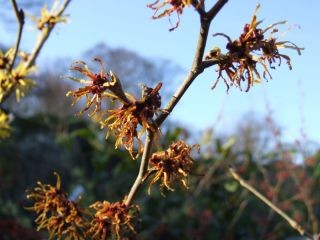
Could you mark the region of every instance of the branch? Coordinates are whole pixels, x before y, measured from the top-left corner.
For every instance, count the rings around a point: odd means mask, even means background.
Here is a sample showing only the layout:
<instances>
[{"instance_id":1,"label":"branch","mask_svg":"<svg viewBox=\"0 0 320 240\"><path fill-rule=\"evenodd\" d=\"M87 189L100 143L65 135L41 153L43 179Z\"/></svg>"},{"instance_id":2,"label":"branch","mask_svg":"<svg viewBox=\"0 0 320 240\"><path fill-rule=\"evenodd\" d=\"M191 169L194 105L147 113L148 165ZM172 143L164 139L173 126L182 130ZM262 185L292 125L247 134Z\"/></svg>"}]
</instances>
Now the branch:
<instances>
[{"instance_id":1,"label":"branch","mask_svg":"<svg viewBox=\"0 0 320 240\"><path fill-rule=\"evenodd\" d=\"M242 178L235 172L234 168L230 167L229 170L233 178L239 182L239 184L248 190L258 198L272 209L289 223L290 226L297 231L298 231L301 236L305 236L311 239L313 239L313 235L305 231L305 229L294 220L291 218L284 212L279 208L276 206L269 200L260 193L253 187L250 185Z\"/></svg>"},{"instance_id":2,"label":"branch","mask_svg":"<svg viewBox=\"0 0 320 240\"><path fill-rule=\"evenodd\" d=\"M200 73L201 72L196 72L190 71L183 82L178 89L162 112L155 121L156 124L159 128L161 125L169 115L172 111L173 109L182 97L193 81Z\"/></svg>"},{"instance_id":3,"label":"branch","mask_svg":"<svg viewBox=\"0 0 320 240\"><path fill-rule=\"evenodd\" d=\"M210 20L209 22L204 20L205 17L200 16L201 24L200 31L198 39L197 47L194 58L192 67L188 74L185 78L183 82L172 97L162 113L161 113L155 121L158 127L159 126L165 121L165 120L172 111L176 105L182 97L193 81L204 69L201 66L202 61L205 47L208 35L210 24Z\"/></svg>"},{"instance_id":4,"label":"branch","mask_svg":"<svg viewBox=\"0 0 320 240\"><path fill-rule=\"evenodd\" d=\"M140 165L139 172L135 181L132 187L131 188L127 198L125 199L125 203L128 207L131 204L133 199L140 187L142 183L143 178L146 172L148 165L149 156L151 151L154 134L152 130L148 129L147 131L143 154L142 153L141 161Z\"/></svg>"},{"instance_id":5,"label":"branch","mask_svg":"<svg viewBox=\"0 0 320 240\"><path fill-rule=\"evenodd\" d=\"M205 69L217 64L221 63L223 60L221 59L215 59L213 58L209 60L204 60L201 65L202 68Z\"/></svg>"},{"instance_id":6,"label":"branch","mask_svg":"<svg viewBox=\"0 0 320 240\"><path fill-rule=\"evenodd\" d=\"M213 8L214 10L214 14L208 14L202 11L198 11L200 16L200 23L201 23L197 46L192 65L191 69L180 86L170 100L167 105L163 110L161 114L155 119L155 123L157 127L160 127L161 125L169 115L192 83L200 73L202 73L207 66L205 63L203 66L202 61L209 31L211 21L224 5L228 1L226 0L223 1L219 0ZM153 140L153 134L151 130L147 130L147 136L145 141L144 150L141 161L138 175L132 187L131 188L127 198L125 200L125 205L130 205L133 199L143 182L142 181L147 169L149 157ZM210 66L214 64L212 62Z\"/></svg>"},{"instance_id":7,"label":"branch","mask_svg":"<svg viewBox=\"0 0 320 240\"><path fill-rule=\"evenodd\" d=\"M165 108L163 112L155 121L159 127L172 111L173 109L182 97L195 78L201 73L202 73L204 69L208 67L218 63L220 61L208 61L202 62L207 41L210 25L212 21L217 14L227 2L229 0L219 0L212 8L208 13L204 14L200 14L200 20L201 24L199 36L196 50L191 70L186 77L182 84L173 96Z\"/></svg>"},{"instance_id":8,"label":"branch","mask_svg":"<svg viewBox=\"0 0 320 240\"><path fill-rule=\"evenodd\" d=\"M222 8L228 1L229 0L218 0L214 6L209 10L207 14L208 20L210 20L210 21L219 13Z\"/></svg>"},{"instance_id":9,"label":"branch","mask_svg":"<svg viewBox=\"0 0 320 240\"><path fill-rule=\"evenodd\" d=\"M204 1L203 0L197 1L199 0L193 0L191 4L192 4L192 5L199 14L201 16L203 16L205 13Z\"/></svg>"},{"instance_id":10,"label":"branch","mask_svg":"<svg viewBox=\"0 0 320 240\"><path fill-rule=\"evenodd\" d=\"M15 0L11 0L11 2L13 6L16 17L18 21L18 33L16 42L14 50L14 54L11 62L9 67L9 71L10 73L14 65L18 51L19 51L19 47L20 45L23 28L25 22L25 18L23 9L19 9Z\"/></svg>"}]
</instances>

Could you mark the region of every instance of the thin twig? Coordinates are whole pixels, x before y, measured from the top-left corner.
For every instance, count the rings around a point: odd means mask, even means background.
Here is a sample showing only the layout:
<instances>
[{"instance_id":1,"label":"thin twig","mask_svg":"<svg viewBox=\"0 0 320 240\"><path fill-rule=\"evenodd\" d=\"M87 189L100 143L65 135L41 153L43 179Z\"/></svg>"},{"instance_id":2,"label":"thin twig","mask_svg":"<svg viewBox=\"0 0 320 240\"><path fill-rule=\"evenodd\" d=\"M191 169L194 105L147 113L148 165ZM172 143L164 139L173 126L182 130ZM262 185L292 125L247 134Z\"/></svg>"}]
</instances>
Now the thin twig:
<instances>
[{"instance_id":1,"label":"thin twig","mask_svg":"<svg viewBox=\"0 0 320 240\"><path fill-rule=\"evenodd\" d=\"M23 28L25 22L25 18L23 9L19 9L15 0L11 0L18 23L18 33L16 42L14 50L14 54L11 62L9 68L9 73L12 70L17 56L17 54L19 50Z\"/></svg>"},{"instance_id":2,"label":"thin twig","mask_svg":"<svg viewBox=\"0 0 320 240\"><path fill-rule=\"evenodd\" d=\"M240 193L239 199L244 199L240 202L239 206L238 210L237 210L232 219L228 225L227 229L226 227L226 232L227 234L231 232L233 228L240 218L245 209L248 205L248 200L247 196L248 194L248 190L246 189L245 188L241 194Z\"/></svg>"},{"instance_id":3,"label":"thin twig","mask_svg":"<svg viewBox=\"0 0 320 240\"><path fill-rule=\"evenodd\" d=\"M128 207L131 204L133 199L140 187L142 183L144 175L145 175L148 165L149 156L151 151L154 134L152 130L148 129L147 132L146 137L143 154L142 154L140 166L138 174L134 183L130 190L130 191L126 199L125 198L125 203Z\"/></svg>"},{"instance_id":4,"label":"thin twig","mask_svg":"<svg viewBox=\"0 0 320 240\"><path fill-rule=\"evenodd\" d=\"M205 69L218 64L222 62L224 59L219 59L211 58L213 59L205 60L203 61L201 65L203 69Z\"/></svg>"},{"instance_id":5,"label":"thin twig","mask_svg":"<svg viewBox=\"0 0 320 240\"><path fill-rule=\"evenodd\" d=\"M218 0L216 4L208 11L207 16L209 20L211 20L219 13L222 8L228 1L229 0Z\"/></svg>"},{"instance_id":6,"label":"thin twig","mask_svg":"<svg viewBox=\"0 0 320 240\"><path fill-rule=\"evenodd\" d=\"M200 73L190 71L183 82L180 86L167 105L162 112L155 121L155 124L156 122L157 126L161 126L161 125L168 116L172 111L173 109L182 97L183 95L196 77L201 73L199 72Z\"/></svg>"},{"instance_id":7,"label":"thin twig","mask_svg":"<svg viewBox=\"0 0 320 240\"><path fill-rule=\"evenodd\" d=\"M169 115L187 90L193 81L203 70L201 67L206 41L208 34L210 23L201 20L201 26L199 35L198 40L197 48L195 54L192 67L188 74L185 78L183 82L172 97L168 103L164 110L158 117L155 121L158 126L160 126L165 120ZM203 17L200 18L203 19Z\"/></svg>"},{"instance_id":8,"label":"thin twig","mask_svg":"<svg viewBox=\"0 0 320 240\"><path fill-rule=\"evenodd\" d=\"M305 229L294 220L291 218L284 212L279 208L273 204L273 203L260 193L253 187L246 182L241 176L237 174L235 170L231 167L230 166L229 171L233 178L239 182L239 184L248 190L258 198L272 209L283 218L287 221L292 228L299 232L300 235L305 236L311 239L313 238L312 234L308 233Z\"/></svg>"},{"instance_id":9,"label":"thin twig","mask_svg":"<svg viewBox=\"0 0 320 240\"><path fill-rule=\"evenodd\" d=\"M204 1L202 0L200 0L200 2L197 0L193 0L192 3L193 6L199 14L201 16L203 16L205 14Z\"/></svg>"},{"instance_id":10,"label":"thin twig","mask_svg":"<svg viewBox=\"0 0 320 240\"><path fill-rule=\"evenodd\" d=\"M209 67L209 64L203 64L203 58L206 44L209 31L210 25L213 19L222 8L229 0L219 0L212 8L209 12L200 16L200 20L201 24L200 29L197 46L192 66L191 70L186 77L182 84L173 96L165 108L161 115L155 121L158 126L160 126L164 120L165 120L182 97L193 81L200 73L202 73L205 68ZM210 61L210 66L214 65L220 61Z\"/></svg>"},{"instance_id":11,"label":"thin twig","mask_svg":"<svg viewBox=\"0 0 320 240\"><path fill-rule=\"evenodd\" d=\"M205 14L201 14L200 17L200 23L201 23L197 46L195 55L192 67L192 71L198 72L196 71L200 70L200 69L203 58L207 40L209 31L210 25L214 17L210 18L207 13ZM201 72L204 70L202 69L203 70L199 72Z\"/></svg>"}]
</instances>

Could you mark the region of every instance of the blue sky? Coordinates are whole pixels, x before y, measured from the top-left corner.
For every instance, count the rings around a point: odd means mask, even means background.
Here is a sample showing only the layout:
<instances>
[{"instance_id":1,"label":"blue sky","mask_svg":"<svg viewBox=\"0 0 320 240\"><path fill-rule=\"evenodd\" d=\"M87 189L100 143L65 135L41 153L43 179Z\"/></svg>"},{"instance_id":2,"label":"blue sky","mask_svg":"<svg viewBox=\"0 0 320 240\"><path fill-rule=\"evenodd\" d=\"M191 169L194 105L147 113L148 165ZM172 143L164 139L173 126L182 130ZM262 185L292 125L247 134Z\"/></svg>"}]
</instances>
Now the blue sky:
<instances>
[{"instance_id":1,"label":"blue sky","mask_svg":"<svg viewBox=\"0 0 320 240\"><path fill-rule=\"evenodd\" d=\"M288 20L289 24L280 28L285 31L291 29L281 39L291 41L305 48L301 57L294 51L286 52L291 56L293 68L290 72L285 64L272 73L273 79L254 86L249 93L241 92L235 88L231 88L228 94L222 81L214 91L210 89L217 76L214 68L208 70L193 83L188 92L183 98L171 115L172 119L180 121L193 129L205 129L212 126L219 132L232 132L240 121L245 121L244 114L251 112L262 116L266 114L266 104L268 103L273 112L273 116L283 129L285 139L293 141L300 138L300 128L303 127L309 139L320 142L320 114L317 109L320 102L320 88L318 58L320 52L318 44L320 35L319 28L319 14L320 4L319 0L299 1L286 0L276 1L260 0L261 8L258 14L259 18L264 20L262 27L281 20ZM70 17L70 24L60 25L53 33L42 52L39 64L40 68L49 59L66 56L79 60L82 52L92 47L100 42L104 42L112 47L124 47L137 52L146 57L170 59L183 67L187 71L191 65L198 34L199 23L197 14L192 8L186 9L181 18L180 27L172 32L167 31L170 26L167 18L155 21L151 19L153 12L145 6L152 1L142 1L120 0L116 1L100 0L85 1L81 0L73 0L67 10ZM218 32L223 32L234 38L238 37L245 23L249 22L257 2L253 0L230 0L212 23L210 34ZM23 48L28 49L32 48L34 39L34 30L30 29L23 36ZM0 38L5 43L14 42L15 36L7 33L4 26L0 24L0 36L7 36ZM223 39L208 37L208 50L216 45L224 49L225 43ZM206 0L208 6L216 2L212 0ZM176 81L183 81L182 77Z\"/></svg>"}]
</instances>

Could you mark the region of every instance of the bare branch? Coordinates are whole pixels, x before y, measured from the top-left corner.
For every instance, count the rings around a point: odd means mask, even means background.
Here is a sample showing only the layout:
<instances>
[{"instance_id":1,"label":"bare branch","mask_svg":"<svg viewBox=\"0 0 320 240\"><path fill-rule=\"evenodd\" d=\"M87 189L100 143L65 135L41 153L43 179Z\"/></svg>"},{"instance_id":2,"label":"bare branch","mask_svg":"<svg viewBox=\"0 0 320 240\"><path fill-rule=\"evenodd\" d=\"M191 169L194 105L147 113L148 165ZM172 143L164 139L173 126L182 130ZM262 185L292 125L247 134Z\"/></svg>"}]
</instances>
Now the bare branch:
<instances>
[{"instance_id":1,"label":"bare branch","mask_svg":"<svg viewBox=\"0 0 320 240\"><path fill-rule=\"evenodd\" d=\"M172 97L167 105L159 116L155 121L156 125L160 127L161 125L168 116L172 111L173 109L182 97L183 95L196 77L200 74L200 72L196 72L190 71L186 77L184 81L180 86L176 92Z\"/></svg>"},{"instance_id":2,"label":"bare branch","mask_svg":"<svg viewBox=\"0 0 320 240\"><path fill-rule=\"evenodd\" d=\"M219 12L222 8L228 1L229 0L218 0L214 6L207 12L207 16L209 20L212 20Z\"/></svg>"},{"instance_id":3,"label":"bare branch","mask_svg":"<svg viewBox=\"0 0 320 240\"><path fill-rule=\"evenodd\" d=\"M139 171L139 172L135 181L132 187L131 188L129 193L126 199L125 200L125 204L128 206L132 203L133 199L140 187L142 183L144 175L145 175L148 165L149 156L151 151L153 141L154 133L149 129L148 128L144 148L144 150L142 155L141 160Z\"/></svg>"},{"instance_id":4,"label":"bare branch","mask_svg":"<svg viewBox=\"0 0 320 240\"><path fill-rule=\"evenodd\" d=\"M18 23L18 33L13 56L12 61L10 64L9 68L9 72L11 71L14 65L19 48L22 34L24 24L24 20L25 18L23 9L19 9L15 0L11 0L14 10Z\"/></svg>"},{"instance_id":5,"label":"bare branch","mask_svg":"<svg viewBox=\"0 0 320 240\"><path fill-rule=\"evenodd\" d=\"M196 10L199 14L200 16L204 16L205 14L204 2L203 0L197 1L199 0L193 0L192 3L192 5Z\"/></svg>"},{"instance_id":6,"label":"bare branch","mask_svg":"<svg viewBox=\"0 0 320 240\"><path fill-rule=\"evenodd\" d=\"M201 67L203 69L205 69L218 64L222 61L224 60L222 59L217 59L211 58L213 59L206 60L202 62Z\"/></svg>"}]
</instances>

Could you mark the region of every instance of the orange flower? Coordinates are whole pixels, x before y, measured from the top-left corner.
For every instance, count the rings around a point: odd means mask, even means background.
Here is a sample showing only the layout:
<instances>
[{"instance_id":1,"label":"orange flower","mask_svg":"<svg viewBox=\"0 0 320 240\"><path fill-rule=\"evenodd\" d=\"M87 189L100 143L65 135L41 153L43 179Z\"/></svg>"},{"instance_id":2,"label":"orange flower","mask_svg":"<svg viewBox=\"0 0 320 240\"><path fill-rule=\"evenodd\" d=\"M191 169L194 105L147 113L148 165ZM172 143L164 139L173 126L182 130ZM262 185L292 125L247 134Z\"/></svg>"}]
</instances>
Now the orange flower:
<instances>
[{"instance_id":1,"label":"orange flower","mask_svg":"<svg viewBox=\"0 0 320 240\"><path fill-rule=\"evenodd\" d=\"M160 180L161 182L160 186L162 195L164 189L174 191L174 189L170 186L173 182L180 181L185 188L188 188L187 183L187 177L191 172L194 164L194 160L190 157L191 151L194 147L200 148L198 145L188 146L183 141L179 141L175 143L172 143L166 151L157 152L153 154L149 160L149 170L144 179L148 178L151 174L155 174L152 179L148 191L150 195L150 191L151 185Z\"/></svg>"},{"instance_id":2,"label":"orange flower","mask_svg":"<svg viewBox=\"0 0 320 240\"><path fill-rule=\"evenodd\" d=\"M38 182L38 187L34 188L33 192L27 195L27 199L34 199L35 202L33 206L26 209L36 212L38 216L35 221L38 226L37 229L38 231L42 229L47 229L49 233L50 239L60 239L63 235L67 238L74 239L83 239L83 232L79 229L84 229L88 227L88 223L84 216L84 211L81 209L79 209L76 203L71 201L67 198L67 194L61 190L61 181L60 177L57 173L53 173L57 176L57 181L56 186L52 186L48 184L43 184L40 182Z\"/></svg>"},{"instance_id":3,"label":"orange flower","mask_svg":"<svg viewBox=\"0 0 320 240\"><path fill-rule=\"evenodd\" d=\"M109 135L109 131L113 132L117 139L115 145L117 149L120 146L124 146L129 152L133 158L137 158L143 150L143 145L140 139L141 135L145 132L146 129L150 129L156 133L158 129L152 121L153 116L158 113L161 105L161 98L159 94L159 91L162 85L160 82L154 89L150 88L144 86L142 90L142 96L141 100L137 100L132 96L130 96L130 101L122 105L119 109L111 110L107 110L106 113L110 115L105 119L101 121L102 127L107 126L109 130L107 136ZM134 149L135 143L138 144L138 148L137 153ZM142 129L138 130L138 125L140 125Z\"/></svg>"},{"instance_id":4,"label":"orange flower","mask_svg":"<svg viewBox=\"0 0 320 240\"><path fill-rule=\"evenodd\" d=\"M98 201L90 206L92 208L96 210L94 217L91 223L91 228L87 231L86 235L91 239L102 240L108 239L109 237L116 236L117 239L121 239L120 237L122 232L129 231L134 234L136 233L132 224L134 217L133 213L137 210L137 207L130 207L126 206L123 202L119 202L111 203L107 201L101 202Z\"/></svg>"},{"instance_id":5,"label":"orange flower","mask_svg":"<svg viewBox=\"0 0 320 240\"><path fill-rule=\"evenodd\" d=\"M184 8L189 6L190 5L192 1L190 0L165 0L164 2L160 3L159 4L160 0L158 0L151 4L148 4L147 7L148 7L155 11L153 17L153 19L157 19L161 18L165 16L169 16L172 14L171 13L175 12L177 13L177 17L178 19L175 26L169 29L169 31L172 31L178 27L180 22L180 16L182 13ZM157 14L159 10L166 6L166 5L172 5L159 14Z\"/></svg>"},{"instance_id":6,"label":"orange flower","mask_svg":"<svg viewBox=\"0 0 320 240\"><path fill-rule=\"evenodd\" d=\"M89 115L97 121L101 123L102 128L107 127L108 131L106 137L108 137L111 131L117 138L115 145L115 147L124 146L130 153L132 158L136 158L143 150L143 145L140 138L147 128L155 132L158 130L152 120L153 116L160 111L161 99L159 93L162 83L159 83L154 89L144 86L142 90L142 96L140 100L135 99L133 96L123 91L120 81L116 75L111 72L107 73L104 71L102 59L97 58L93 59L101 65L101 69L99 73L95 73L91 71L85 62L79 61L71 69L79 72L87 77L89 79L80 79L73 77L67 77L78 82L88 84L88 85L77 90L68 92L66 96L73 95L74 97L73 105L85 96L87 100L86 107L78 113L80 114L90 109L91 105L95 105L94 109ZM117 109L113 109L101 110L101 101L105 98L110 98L112 101L117 100L121 103L121 107ZM133 149L138 145L138 151Z\"/></svg>"},{"instance_id":7,"label":"orange flower","mask_svg":"<svg viewBox=\"0 0 320 240\"><path fill-rule=\"evenodd\" d=\"M111 71L108 73L105 72L103 65L103 61L98 58L93 59L100 64L101 68L100 73L95 73L91 71L86 63L82 61L77 61L73 67L71 67L71 70L77 71L86 76L89 79L80 79L73 77L68 76L69 79L82 83L87 84L87 86L74 91L70 91L65 95L70 96L71 94L74 98L73 105L77 102L84 96L86 97L87 101L85 108L78 113L81 114L86 111L94 104L95 106L94 110L89 114L91 116L101 111L101 99L106 98L117 99L123 102L129 102L125 94L122 89L120 82L116 75ZM113 94L106 92L106 90L110 90Z\"/></svg>"},{"instance_id":8,"label":"orange flower","mask_svg":"<svg viewBox=\"0 0 320 240\"><path fill-rule=\"evenodd\" d=\"M219 60L218 67L218 78L213 87L214 88L221 77L223 79L228 89L230 85L236 85L241 89L241 82L247 82L246 91L249 91L250 87L253 86L254 82L261 82L261 75L258 66L262 67L262 75L264 79L272 78L268 68L274 69L273 63L277 62L280 67L282 59L285 59L291 71L290 57L279 53L279 48L290 48L296 50L300 56L302 48L300 48L291 42L287 41L279 41L272 35L277 32L278 32L277 25L286 23L285 21L279 22L271 25L264 29L258 28L262 21L257 21L256 13L260 6L258 5L252 18L250 24L245 24L243 32L238 39L232 41L230 37L222 33L215 34L212 36L224 36L228 41L226 47L228 51L226 54L221 54L220 49L215 48L206 56L206 60L215 59ZM271 32L268 38L265 37L265 33L271 30Z\"/></svg>"}]
</instances>

